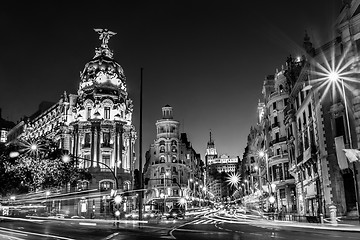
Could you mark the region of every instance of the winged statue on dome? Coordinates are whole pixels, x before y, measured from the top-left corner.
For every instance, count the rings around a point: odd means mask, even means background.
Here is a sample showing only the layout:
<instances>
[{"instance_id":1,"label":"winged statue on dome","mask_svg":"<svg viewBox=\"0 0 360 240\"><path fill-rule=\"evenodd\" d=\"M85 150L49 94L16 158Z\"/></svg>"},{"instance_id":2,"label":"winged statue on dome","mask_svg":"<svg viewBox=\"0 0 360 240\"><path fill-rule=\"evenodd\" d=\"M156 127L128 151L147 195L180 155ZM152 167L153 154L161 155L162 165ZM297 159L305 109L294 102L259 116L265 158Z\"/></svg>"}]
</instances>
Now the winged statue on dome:
<instances>
[{"instance_id":1,"label":"winged statue on dome","mask_svg":"<svg viewBox=\"0 0 360 240\"><path fill-rule=\"evenodd\" d=\"M93 30L99 34L99 39L102 40L102 44L101 46L105 48L107 48L107 45L110 38L111 37L117 34L117 33L110 31L107 29L95 29Z\"/></svg>"}]
</instances>

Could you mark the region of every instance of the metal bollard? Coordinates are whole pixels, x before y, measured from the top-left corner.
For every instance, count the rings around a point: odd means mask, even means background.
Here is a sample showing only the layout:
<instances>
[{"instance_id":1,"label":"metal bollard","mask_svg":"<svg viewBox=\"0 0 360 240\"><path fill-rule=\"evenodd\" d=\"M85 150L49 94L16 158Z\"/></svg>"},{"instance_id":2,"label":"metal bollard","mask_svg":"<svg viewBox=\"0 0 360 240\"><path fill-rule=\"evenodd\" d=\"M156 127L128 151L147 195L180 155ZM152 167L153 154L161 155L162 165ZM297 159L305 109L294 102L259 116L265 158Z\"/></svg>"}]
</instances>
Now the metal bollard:
<instances>
[{"instance_id":1,"label":"metal bollard","mask_svg":"<svg viewBox=\"0 0 360 240\"><path fill-rule=\"evenodd\" d=\"M336 206L332 205L330 207L329 205L330 215L330 221L332 225L337 225L336 214L336 208L337 210Z\"/></svg>"}]
</instances>

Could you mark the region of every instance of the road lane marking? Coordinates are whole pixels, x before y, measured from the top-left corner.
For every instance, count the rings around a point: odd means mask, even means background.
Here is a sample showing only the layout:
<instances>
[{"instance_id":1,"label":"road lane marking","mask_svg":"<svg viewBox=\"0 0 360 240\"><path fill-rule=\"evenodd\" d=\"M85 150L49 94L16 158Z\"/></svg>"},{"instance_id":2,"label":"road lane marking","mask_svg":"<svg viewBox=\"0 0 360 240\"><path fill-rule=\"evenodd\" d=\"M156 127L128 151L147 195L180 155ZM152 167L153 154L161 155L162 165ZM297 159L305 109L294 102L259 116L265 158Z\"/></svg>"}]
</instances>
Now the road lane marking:
<instances>
[{"instance_id":1,"label":"road lane marking","mask_svg":"<svg viewBox=\"0 0 360 240\"><path fill-rule=\"evenodd\" d=\"M84 222L79 222L79 225L94 226L98 225L95 223Z\"/></svg>"},{"instance_id":2,"label":"road lane marking","mask_svg":"<svg viewBox=\"0 0 360 240\"><path fill-rule=\"evenodd\" d=\"M114 233L106 237L104 240L108 240L118 235L119 233L120 232L115 232L117 233Z\"/></svg>"},{"instance_id":3,"label":"road lane marking","mask_svg":"<svg viewBox=\"0 0 360 240\"><path fill-rule=\"evenodd\" d=\"M75 239L59 236L48 234L43 234L30 232L17 230L13 229L11 229L0 227L0 231L1 230L13 233L18 233L16 234L21 233L31 235L39 236L44 237L48 237L57 239L66 240L77 240Z\"/></svg>"}]
</instances>

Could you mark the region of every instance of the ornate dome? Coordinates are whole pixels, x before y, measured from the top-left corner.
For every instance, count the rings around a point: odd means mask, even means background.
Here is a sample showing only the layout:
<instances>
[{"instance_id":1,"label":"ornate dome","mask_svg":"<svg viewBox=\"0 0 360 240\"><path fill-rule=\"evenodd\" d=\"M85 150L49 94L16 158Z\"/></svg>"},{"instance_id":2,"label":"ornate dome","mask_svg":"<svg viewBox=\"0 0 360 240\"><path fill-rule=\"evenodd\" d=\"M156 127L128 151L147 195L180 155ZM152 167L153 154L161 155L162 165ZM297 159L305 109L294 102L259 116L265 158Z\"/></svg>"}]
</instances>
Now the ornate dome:
<instances>
[{"instance_id":1,"label":"ornate dome","mask_svg":"<svg viewBox=\"0 0 360 240\"><path fill-rule=\"evenodd\" d=\"M94 58L85 65L84 70L80 74L81 79L78 92L80 96L84 92L88 93L92 92L96 89L120 90L126 92L126 83L125 85L126 78L123 71L122 66L113 59L113 55L112 51L107 47L108 40L111 36L117 34L107 30L95 29L100 35L100 40L102 40L101 47L96 49Z\"/></svg>"}]
</instances>

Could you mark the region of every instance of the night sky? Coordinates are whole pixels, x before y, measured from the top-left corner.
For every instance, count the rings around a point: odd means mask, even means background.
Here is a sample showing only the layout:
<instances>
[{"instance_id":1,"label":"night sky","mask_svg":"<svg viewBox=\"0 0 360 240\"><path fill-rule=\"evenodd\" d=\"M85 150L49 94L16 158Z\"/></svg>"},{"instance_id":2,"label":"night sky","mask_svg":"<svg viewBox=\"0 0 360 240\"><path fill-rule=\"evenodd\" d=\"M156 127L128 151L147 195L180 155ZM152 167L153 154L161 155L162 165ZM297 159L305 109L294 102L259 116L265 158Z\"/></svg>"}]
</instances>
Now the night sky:
<instances>
[{"instance_id":1,"label":"night sky","mask_svg":"<svg viewBox=\"0 0 360 240\"><path fill-rule=\"evenodd\" d=\"M60 1L49 4L2 4L0 11L1 46L0 57L0 106L3 118L16 122L24 115L28 116L36 111L40 102L45 100L56 102L64 91L76 94L80 79L79 73L87 62L93 58L95 48L100 46L100 40L92 28L106 28L118 34L109 40L109 46L114 52L114 57L122 66L126 74L128 92L134 103L133 121L139 132L139 102L140 68L144 67L143 88L143 154L155 138L155 121L161 118L161 108L167 104L173 107L174 118L181 122L181 131L186 132L195 150L203 156L211 129L218 153L242 157L251 125L256 125L256 113L258 100L262 98L261 92L263 81L266 75L275 73L276 68L280 69L289 55L295 56L300 55L305 30L307 30L312 42L317 46L326 42L333 36L333 24L340 10L341 0L315 0L203 1L155 1L85 1L80 4Z\"/></svg>"}]
</instances>

